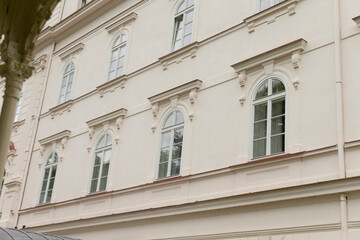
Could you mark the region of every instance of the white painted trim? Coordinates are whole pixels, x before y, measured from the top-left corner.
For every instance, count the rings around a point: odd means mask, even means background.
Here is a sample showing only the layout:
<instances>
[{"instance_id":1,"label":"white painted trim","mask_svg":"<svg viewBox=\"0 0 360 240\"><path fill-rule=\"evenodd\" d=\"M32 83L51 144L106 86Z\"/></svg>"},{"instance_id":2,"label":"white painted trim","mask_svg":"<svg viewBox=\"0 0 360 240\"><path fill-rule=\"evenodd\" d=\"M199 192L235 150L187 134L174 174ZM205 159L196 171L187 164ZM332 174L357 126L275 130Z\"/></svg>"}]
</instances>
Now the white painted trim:
<instances>
[{"instance_id":1,"label":"white painted trim","mask_svg":"<svg viewBox=\"0 0 360 240\"><path fill-rule=\"evenodd\" d=\"M66 60L69 57L82 50L85 46L82 42L78 43L72 47L66 49L60 50L54 53L54 55L58 55L62 61Z\"/></svg>"}]
</instances>

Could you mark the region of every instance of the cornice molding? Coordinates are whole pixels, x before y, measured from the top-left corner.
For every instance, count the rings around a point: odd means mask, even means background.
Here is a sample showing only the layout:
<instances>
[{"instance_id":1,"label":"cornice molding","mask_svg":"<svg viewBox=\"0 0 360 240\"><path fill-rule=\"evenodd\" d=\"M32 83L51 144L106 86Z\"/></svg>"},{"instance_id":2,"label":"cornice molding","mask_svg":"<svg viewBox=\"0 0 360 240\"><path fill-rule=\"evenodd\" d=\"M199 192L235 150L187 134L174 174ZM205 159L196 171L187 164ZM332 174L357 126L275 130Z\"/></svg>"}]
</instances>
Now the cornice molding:
<instances>
[{"instance_id":1,"label":"cornice molding","mask_svg":"<svg viewBox=\"0 0 360 240\"><path fill-rule=\"evenodd\" d=\"M180 63L185 59L189 57L191 58L195 58L196 56L197 49L199 48L199 42L194 42L180 49L170 53L164 56L159 58L159 62L163 65L163 70L167 70L169 65L171 65L175 63L179 64Z\"/></svg>"},{"instance_id":2,"label":"cornice molding","mask_svg":"<svg viewBox=\"0 0 360 240\"><path fill-rule=\"evenodd\" d=\"M109 32L107 33L111 33L119 29L120 28L124 27L125 25L130 24L137 18L137 14L135 12L131 12L131 13L125 16L119 20L114 23L113 23L106 27L104 28Z\"/></svg>"},{"instance_id":3,"label":"cornice molding","mask_svg":"<svg viewBox=\"0 0 360 240\"><path fill-rule=\"evenodd\" d=\"M184 84L171 89L155 95L153 96L148 98L149 101L152 105L157 104L158 104L163 101L167 100L171 100L171 98L188 93L190 93L192 91L197 91L200 89L202 82L202 81L197 79L195 80L194 80Z\"/></svg>"},{"instance_id":4,"label":"cornice molding","mask_svg":"<svg viewBox=\"0 0 360 240\"><path fill-rule=\"evenodd\" d=\"M21 126L25 123L25 119L19 121L17 121L13 123L13 131L16 133L17 132L19 127Z\"/></svg>"},{"instance_id":5,"label":"cornice molding","mask_svg":"<svg viewBox=\"0 0 360 240\"><path fill-rule=\"evenodd\" d=\"M100 97L101 98L107 93L113 92L118 88L120 87L121 89L125 88L125 84L127 80L128 76L126 75L122 75L114 79L96 87Z\"/></svg>"},{"instance_id":6,"label":"cornice molding","mask_svg":"<svg viewBox=\"0 0 360 240\"><path fill-rule=\"evenodd\" d=\"M110 121L121 118L121 119L125 118L127 111L127 109L123 108L121 108L117 110L99 117L88 121L86 123L90 129L91 128L92 128Z\"/></svg>"},{"instance_id":7,"label":"cornice molding","mask_svg":"<svg viewBox=\"0 0 360 240\"><path fill-rule=\"evenodd\" d=\"M77 43L77 44L69 48L65 49L61 49L53 54L58 54L61 59L63 61L69 57L82 50L84 50L83 49L85 45L82 43Z\"/></svg>"},{"instance_id":8,"label":"cornice molding","mask_svg":"<svg viewBox=\"0 0 360 240\"><path fill-rule=\"evenodd\" d=\"M307 41L303 39L299 39L286 44L255 56L239 62L230 66L238 73L252 69L272 60L275 60L288 55L292 57L292 61L294 68L298 67L299 61L298 54L304 51Z\"/></svg>"},{"instance_id":9,"label":"cornice molding","mask_svg":"<svg viewBox=\"0 0 360 240\"><path fill-rule=\"evenodd\" d=\"M7 182L4 184L7 188L7 192L17 191L21 190L19 188L22 182L22 179L19 177L17 177L12 179L8 182Z\"/></svg>"},{"instance_id":10,"label":"cornice molding","mask_svg":"<svg viewBox=\"0 0 360 240\"><path fill-rule=\"evenodd\" d=\"M65 111L70 112L73 104L73 100L69 100L61 104L49 109L50 115L51 115L51 119L55 119L53 118L57 115L62 115Z\"/></svg>"},{"instance_id":11,"label":"cornice molding","mask_svg":"<svg viewBox=\"0 0 360 240\"><path fill-rule=\"evenodd\" d=\"M360 28L360 15L351 19L354 21Z\"/></svg>"},{"instance_id":12,"label":"cornice molding","mask_svg":"<svg viewBox=\"0 0 360 240\"><path fill-rule=\"evenodd\" d=\"M256 27L264 23L270 24L276 21L276 18L282 15L287 14L290 16L295 14L296 13L295 9L296 5L300 0L285 0L285 1L278 3L271 7L257 13L249 17L244 19L244 21L246 24L248 28L248 32L251 33L255 31L255 27ZM271 15L271 18L267 20L264 18L269 18Z\"/></svg>"},{"instance_id":13,"label":"cornice molding","mask_svg":"<svg viewBox=\"0 0 360 240\"><path fill-rule=\"evenodd\" d=\"M39 140L40 145L46 145L51 144L57 141L63 140L64 138L68 139L70 137L71 131L69 130L66 130L59 132L50 136Z\"/></svg>"}]
</instances>

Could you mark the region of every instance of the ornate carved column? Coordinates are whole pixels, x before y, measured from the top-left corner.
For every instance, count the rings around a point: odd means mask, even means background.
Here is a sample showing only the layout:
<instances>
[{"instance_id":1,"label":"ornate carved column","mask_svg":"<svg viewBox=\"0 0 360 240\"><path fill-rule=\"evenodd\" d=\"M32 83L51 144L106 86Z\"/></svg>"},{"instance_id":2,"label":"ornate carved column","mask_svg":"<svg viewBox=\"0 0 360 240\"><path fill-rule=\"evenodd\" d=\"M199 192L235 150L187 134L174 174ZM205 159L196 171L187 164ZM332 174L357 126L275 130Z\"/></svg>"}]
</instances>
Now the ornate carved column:
<instances>
[{"instance_id":1,"label":"ornate carved column","mask_svg":"<svg viewBox=\"0 0 360 240\"><path fill-rule=\"evenodd\" d=\"M15 114L17 104L19 99L19 95L22 87L22 85L25 79L31 76L32 72L32 68L26 64L10 61L6 64L0 66L0 75L6 78L5 92L3 97L4 99L1 111L0 120L0 172L3 172L7 157L9 146L9 140L11 135Z\"/></svg>"}]
</instances>

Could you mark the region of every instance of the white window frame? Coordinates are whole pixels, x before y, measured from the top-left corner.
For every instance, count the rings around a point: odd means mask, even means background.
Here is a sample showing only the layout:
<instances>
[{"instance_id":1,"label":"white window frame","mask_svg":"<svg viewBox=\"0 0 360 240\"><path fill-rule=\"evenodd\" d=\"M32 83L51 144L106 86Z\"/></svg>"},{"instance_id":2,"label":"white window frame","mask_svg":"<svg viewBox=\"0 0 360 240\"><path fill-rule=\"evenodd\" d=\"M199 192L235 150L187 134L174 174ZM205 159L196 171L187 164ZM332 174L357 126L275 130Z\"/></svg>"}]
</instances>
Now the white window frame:
<instances>
[{"instance_id":1,"label":"white window frame","mask_svg":"<svg viewBox=\"0 0 360 240\"><path fill-rule=\"evenodd\" d=\"M81 0L80 7L84 7L86 5L90 2L92 1L90 0Z\"/></svg>"},{"instance_id":2,"label":"white window frame","mask_svg":"<svg viewBox=\"0 0 360 240\"><path fill-rule=\"evenodd\" d=\"M288 110L288 89L286 85L284 80L279 76L269 76L260 81L255 87L252 96L252 100L251 109L252 107L251 116L251 120L250 145L251 159L258 159L265 158L272 155L279 155L283 154L287 152L288 127L289 123L288 118L289 113ZM271 154L271 121L272 107L271 102L282 98L286 99L285 100L285 114L284 145L284 150L285 151ZM267 103L267 115L266 122L267 120L266 143L266 153L264 156L260 156L254 157L254 136L255 114L255 106L263 103ZM262 84L268 81L268 94L272 89L272 80L274 79L279 80L283 84L285 89L283 92L272 95L272 94L262 98L255 100L256 94Z\"/></svg>"},{"instance_id":3,"label":"white window frame","mask_svg":"<svg viewBox=\"0 0 360 240\"><path fill-rule=\"evenodd\" d=\"M111 160L113 152L114 139L112 135L108 132L100 135L101 136L97 139L93 156L93 160L92 169L90 177L90 181L89 194L93 194L99 192L106 191L108 183L109 177ZM106 151L107 151L110 150L110 155L108 171L106 177L106 182L105 189L101 190L100 189L101 177L102 171L104 164L104 155ZM95 167L96 157L97 153L101 153L102 157L100 165L99 172L97 176L97 181L96 190L91 192L92 188L93 176ZM106 145L102 147L99 148L98 146L101 140L105 137L107 138L108 135L111 139L111 145ZM108 139L105 139L105 145L107 140Z\"/></svg>"},{"instance_id":4,"label":"white window frame","mask_svg":"<svg viewBox=\"0 0 360 240\"><path fill-rule=\"evenodd\" d=\"M190 0L182 0L177 4L176 11L174 17L173 33L172 42L172 51L175 51L181 49L181 48L190 44L193 42L194 27L195 13L195 0L193 5L189 7L186 7L187 3ZM185 31L185 22L186 16L191 12L193 12L192 26L191 33L191 40L189 44L184 45ZM180 37L181 45L177 48L175 48L175 47L177 32L178 27L177 26L178 21L176 20L181 17L182 17L181 28ZM179 12L178 10L179 8L184 2L186 8Z\"/></svg>"},{"instance_id":5,"label":"white window frame","mask_svg":"<svg viewBox=\"0 0 360 240\"><path fill-rule=\"evenodd\" d=\"M258 9L259 13L261 11L263 11L281 2L285 1L287 0L267 0L270 2L270 6L266 8L262 9L261 8L261 1L263 0L259 0L257 1L258 3Z\"/></svg>"},{"instance_id":6,"label":"white window frame","mask_svg":"<svg viewBox=\"0 0 360 240\"><path fill-rule=\"evenodd\" d=\"M161 123L159 146L157 165L156 179L161 179L179 176L181 175L182 164L183 160L184 148L185 128L186 124L186 120L185 116L186 116L182 110L178 108L176 108L166 113ZM179 172L180 173L171 175L172 161L172 153L174 146L174 134L176 130L179 130L182 129L183 133L181 145L182 145L182 147L180 155L180 167ZM162 144L163 134L170 132L170 138L169 153L167 171L166 176L160 177L159 178L161 159ZM177 124L175 123L176 119L176 112L180 112L182 115L184 120L183 123ZM166 121L171 114L175 114L175 118L174 116L172 124L168 127L164 128Z\"/></svg>"},{"instance_id":7,"label":"white window frame","mask_svg":"<svg viewBox=\"0 0 360 240\"><path fill-rule=\"evenodd\" d=\"M62 73L62 77L61 81L59 98L58 100L58 104L61 104L68 101L70 98L74 81L75 75L76 66L74 62L72 61L71 61L66 64L64 69ZM69 92L67 92L68 86L70 82L71 81L71 87ZM70 66L70 69L67 73L66 71L67 67ZM65 77L66 79L65 85L63 85L64 81ZM62 92L64 88L64 95L62 95ZM64 100L62 102L62 96L64 96ZM73 67L71 70L71 63ZM71 73L72 74L72 78L71 75ZM71 76L71 79L70 78Z\"/></svg>"},{"instance_id":8,"label":"white window frame","mask_svg":"<svg viewBox=\"0 0 360 240\"><path fill-rule=\"evenodd\" d=\"M114 80L115 79L123 75L124 75L126 55L127 51L128 43L128 36L126 33L122 32L117 36L116 37L111 46L109 65L108 77L108 81ZM124 48L125 54L124 52L123 58L124 58L123 62L122 69L121 73L119 75L118 72L119 66L118 65L121 57L120 55L120 49L123 48ZM111 63L115 61L116 63L115 73L115 77L111 78L111 66L113 64ZM123 37L121 36L124 36L126 40L122 42L120 41L121 42L117 45L115 45L118 40L119 39ZM119 51L118 53L118 57L113 61L112 59L115 51Z\"/></svg>"},{"instance_id":9,"label":"white window frame","mask_svg":"<svg viewBox=\"0 0 360 240\"><path fill-rule=\"evenodd\" d=\"M43 173L40 189L39 201L37 202L40 204L45 204L50 202L54 192L54 188L56 179L56 174L58 171L58 166L59 154L57 151L53 150L47 156ZM54 169L56 169L53 186L51 190L52 192L52 194L49 200L47 200L49 192L49 188L52 172L53 174ZM45 174L47 169L49 169L49 172L48 177L46 180L46 186L44 191L43 190L43 184L45 180ZM56 154L58 159L54 159L54 161L53 163L49 163L49 161L50 159L55 157L55 153ZM42 200L41 197L43 191L44 192L45 192L44 198Z\"/></svg>"}]
</instances>

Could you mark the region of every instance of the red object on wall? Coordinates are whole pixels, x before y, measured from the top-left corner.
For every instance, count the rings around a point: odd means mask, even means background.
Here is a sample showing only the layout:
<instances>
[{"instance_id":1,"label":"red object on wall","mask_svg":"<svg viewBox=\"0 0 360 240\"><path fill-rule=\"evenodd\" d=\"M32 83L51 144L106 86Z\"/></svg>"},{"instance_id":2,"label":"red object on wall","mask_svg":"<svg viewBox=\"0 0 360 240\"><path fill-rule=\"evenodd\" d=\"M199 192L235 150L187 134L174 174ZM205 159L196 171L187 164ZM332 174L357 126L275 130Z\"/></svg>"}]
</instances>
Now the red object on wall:
<instances>
[{"instance_id":1,"label":"red object on wall","mask_svg":"<svg viewBox=\"0 0 360 240\"><path fill-rule=\"evenodd\" d=\"M13 142L11 141L10 140L9 146L9 150L15 150L15 146Z\"/></svg>"}]
</instances>

